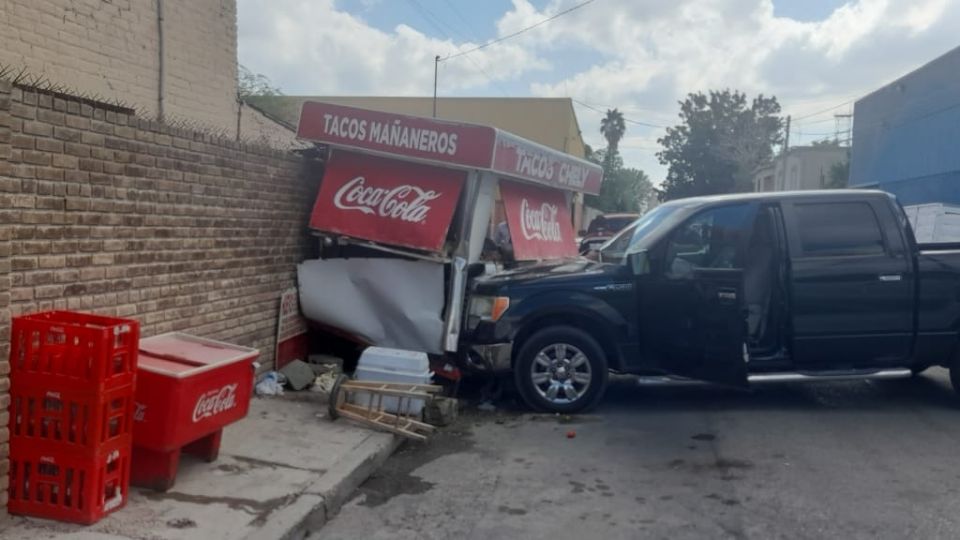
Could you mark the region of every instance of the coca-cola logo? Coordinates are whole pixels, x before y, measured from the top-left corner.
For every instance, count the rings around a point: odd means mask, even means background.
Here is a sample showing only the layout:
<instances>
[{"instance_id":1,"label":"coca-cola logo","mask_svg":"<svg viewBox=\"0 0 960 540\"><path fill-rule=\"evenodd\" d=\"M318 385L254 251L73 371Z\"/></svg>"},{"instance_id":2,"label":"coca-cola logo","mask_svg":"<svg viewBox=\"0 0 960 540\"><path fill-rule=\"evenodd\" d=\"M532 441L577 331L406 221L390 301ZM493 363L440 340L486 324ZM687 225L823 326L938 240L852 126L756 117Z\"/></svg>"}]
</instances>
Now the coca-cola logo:
<instances>
[{"instance_id":1,"label":"coca-cola logo","mask_svg":"<svg viewBox=\"0 0 960 540\"><path fill-rule=\"evenodd\" d=\"M365 177L357 176L339 188L334 197L334 205L341 210L355 210L366 214L413 223L423 223L426 219L431 208L426 204L440 197L442 193L432 190L425 190L413 185L403 185L392 188L375 187L367 185Z\"/></svg>"},{"instance_id":2,"label":"coca-cola logo","mask_svg":"<svg viewBox=\"0 0 960 540\"><path fill-rule=\"evenodd\" d=\"M136 422L141 422L145 421L145 418L147 406L143 403L135 402L135 408L133 416L133 420Z\"/></svg>"},{"instance_id":3,"label":"coca-cola logo","mask_svg":"<svg viewBox=\"0 0 960 540\"><path fill-rule=\"evenodd\" d=\"M538 207L531 207L527 199L523 198L521 205L521 231L524 238L528 240L539 240L551 242L563 242L560 224L557 219L559 209L557 205L544 202Z\"/></svg>"},{"instance_id":4,"label":"coca-cola logo","mask_svg":"<svg viewBox=\"0 0 960 540\"><path fill-rule=\"evenodd\" d=\"M213 416L231 409L237 406L236 391L238 384L227 384L221 388L212 390L204 393L199 397L194 408L192 419L194 423L206 418Z\"/></svg>"}]
</instances>

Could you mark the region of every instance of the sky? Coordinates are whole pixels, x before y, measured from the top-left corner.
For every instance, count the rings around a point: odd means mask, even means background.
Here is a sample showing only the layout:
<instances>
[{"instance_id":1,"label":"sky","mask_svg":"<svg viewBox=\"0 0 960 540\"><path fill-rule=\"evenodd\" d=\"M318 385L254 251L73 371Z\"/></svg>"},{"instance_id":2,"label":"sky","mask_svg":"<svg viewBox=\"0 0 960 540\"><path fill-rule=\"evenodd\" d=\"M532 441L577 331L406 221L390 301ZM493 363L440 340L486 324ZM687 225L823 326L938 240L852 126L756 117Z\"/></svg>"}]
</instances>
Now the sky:
<instances>
[{"instance_id":1,"label":"sky","mask_svg":"<svg viewBox=\"0 0 960 540\"><path fill-rule=\"evenodd\" d=\"M572 98L585 141L596 149L606 145L598 129L605 109L617 107L627 118L627 133L620 146L625 165L642 169L658 184L667 171L655 156L665 126L678 124L678 101L691 92L730 88L754 95L776 95L786 114L792 115L791 146L834 136L838 124L833 114L852 113L853 101L960 45L960 0L595 0L585 6L514 37L440 63L437 92L442 96L543 96ZM265 76L288 95L432 95L435 55L453 55L536 24L584 0L239 0L239 63Z\"/></svg>"}]
</instances>

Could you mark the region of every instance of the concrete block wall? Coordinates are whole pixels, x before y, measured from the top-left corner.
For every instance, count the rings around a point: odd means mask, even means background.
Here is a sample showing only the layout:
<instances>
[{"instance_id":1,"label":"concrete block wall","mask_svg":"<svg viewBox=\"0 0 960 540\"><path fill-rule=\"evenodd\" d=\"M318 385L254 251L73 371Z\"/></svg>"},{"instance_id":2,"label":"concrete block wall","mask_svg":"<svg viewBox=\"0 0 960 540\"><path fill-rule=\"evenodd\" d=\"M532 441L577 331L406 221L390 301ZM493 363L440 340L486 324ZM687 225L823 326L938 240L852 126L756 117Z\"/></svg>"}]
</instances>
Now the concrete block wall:
<instances>
[{"instance_id":1,"label":"concrete block wall","mask_svg":"<svg viewBox=\"0 0 960 540\"><path fill-rule=\"evenodd\" d=\"M8 211L10 201L6 197L13 189L14 181L8 177L13 166L8 162L12 153L10 127L12 120L10 113L12 87L9 82L0 80L0 206L0 263L0 412L0 469L0 522L6 517L6 506L8 498L9 472L9 433L8 429L9 415L7 411L10 401L9 391L10 383L9 378L10 292L12 214Z\"/></svg>"},{"instance_id":2,"label":"concrete block wall","mask_svg":"<svg viewBox=\"0 0 960 540\"><path fill-rule=\"evenodd\" d=\"M77 92L100 96L108 100L120 100L137 108L146 117L156 117L161 86L158 5L163 4L164 47L163 56L165 60L163 86L166 120L184 120L237 134L237 27L236 0L73 0L3 0L0 6L0 63L66 86Z\"/></svg>"}]
</instances>

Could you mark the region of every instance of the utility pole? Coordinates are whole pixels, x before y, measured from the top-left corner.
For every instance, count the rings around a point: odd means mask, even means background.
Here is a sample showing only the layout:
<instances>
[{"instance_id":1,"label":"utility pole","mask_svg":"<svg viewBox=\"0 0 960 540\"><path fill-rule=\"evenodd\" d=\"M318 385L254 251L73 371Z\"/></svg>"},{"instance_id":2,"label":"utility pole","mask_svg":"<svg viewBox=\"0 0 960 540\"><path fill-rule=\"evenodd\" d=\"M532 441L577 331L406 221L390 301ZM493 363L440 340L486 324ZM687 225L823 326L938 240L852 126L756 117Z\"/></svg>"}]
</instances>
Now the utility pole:
<instances>
[{"instance_id":1,"label":"utility pole","mask_svg":"<svg viewBox=\"0 0 960 540\"><path fill-rule=\"evenodd\" d=\"M786 130L784 144L781 152L783 176L783 182L780 189L786 190L787 182L787 153L789 148L789 144L791 127L791 116L788 115L786 122Z\"/></svg>"},{"instance_id":2,"label":"utility pole","mask_svg":"<svg viewBox=\"0 0 960 540\"><path fill-rule=\"evenodd\" d=\"M841 133L844 133L844 144L849 144L845 142L848 138L848 134L852 139L851 126L853 115L848 113L849 114L835 114L834 116L836 125L835 126L835 139L839 145L840 143L840 137ZM841 124L844 124L845 129L841 129Z\"/></svg>"},{"instance_id":3,"label":"utility pole","mask_svg":"<svg viewBox=\"0 0 960 540\"><path fill-rule=\"evenodd\" d=\"M435 66L433 96L433 117L436 118L437 116L437 89L438 71L438 67L441 56L436 54L435 59Z\"/></svg>"}]
</instances>

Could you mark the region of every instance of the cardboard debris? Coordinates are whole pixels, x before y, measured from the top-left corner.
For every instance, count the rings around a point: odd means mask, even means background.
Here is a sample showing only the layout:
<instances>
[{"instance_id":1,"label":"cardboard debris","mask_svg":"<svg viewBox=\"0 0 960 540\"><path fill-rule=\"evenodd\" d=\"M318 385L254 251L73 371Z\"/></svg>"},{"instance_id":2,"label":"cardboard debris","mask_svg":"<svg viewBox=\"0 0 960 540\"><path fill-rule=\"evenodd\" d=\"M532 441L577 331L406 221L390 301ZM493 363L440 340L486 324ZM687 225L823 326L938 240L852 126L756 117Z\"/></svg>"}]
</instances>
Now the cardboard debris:
<instances>
[{"instance_id":1,"label":"cardboard debris","mask_svg":"<svg viewBox=\"0 0 960 540\"><path fill-rule=\"evenodd\" d=\"M338 368L342 371L343 363L343 359L337 356L322 354L308 356L308 362L314 369L318 375L329 371L334 368Z\"/></svg>"},{"instance_id":2,"label":"cardboard debris","mask_svg":"<svg viewBox=\"0 0 960 540\"><path fill-rule=\"evenodd\" d=\"M313 391L323 393L329 395L332 391L334 385L336 381L341 374L339 371L335 370L317 376L311 389Z\"/></svg>"},{"instance_id":3,"label":"cardboard debris","mask_svg":"<svg viewBox=\"0 0 960 540\"><path fill-rule=\"evenodd\" d=\"M309 364L300 360L293 360L279 370L287 379L290 388L296 391L305 389L313 383L316 376Z\"/></svg>"},{"instance_id":4,"label":"cardboard debris","mask_svg":"<svg viewBox=\"0 0 960 540\"><path fill-rule=\"evenodd\" d=\"M430 424L441 427L450 425L456 420L458 413L458 408L459 402L455 398L436 396L425 405L424 412L424 421Z\"/></svg>"}]
</instances>

